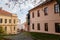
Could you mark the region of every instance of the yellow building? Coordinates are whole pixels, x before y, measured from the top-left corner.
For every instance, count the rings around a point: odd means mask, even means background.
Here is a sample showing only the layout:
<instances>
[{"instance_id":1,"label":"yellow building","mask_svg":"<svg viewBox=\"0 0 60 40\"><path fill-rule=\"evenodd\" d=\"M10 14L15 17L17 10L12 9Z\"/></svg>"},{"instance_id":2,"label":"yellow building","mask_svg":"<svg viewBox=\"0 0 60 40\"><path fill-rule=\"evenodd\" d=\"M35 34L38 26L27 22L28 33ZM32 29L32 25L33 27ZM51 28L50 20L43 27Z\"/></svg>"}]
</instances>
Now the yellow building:
<instances>
[{"instance_id":1,"label":"yellow building","mask_svg":"<svg viewBox=\"0 0 60 40\"><path fill-rule=\"evenodd\" d=\"M17 23L18 19L17 21L17 15L15 14L10 13L4 10L0 9L0 26L2 26L4 30L7 34L17 34Z\"/></svg>"}]
</instances>

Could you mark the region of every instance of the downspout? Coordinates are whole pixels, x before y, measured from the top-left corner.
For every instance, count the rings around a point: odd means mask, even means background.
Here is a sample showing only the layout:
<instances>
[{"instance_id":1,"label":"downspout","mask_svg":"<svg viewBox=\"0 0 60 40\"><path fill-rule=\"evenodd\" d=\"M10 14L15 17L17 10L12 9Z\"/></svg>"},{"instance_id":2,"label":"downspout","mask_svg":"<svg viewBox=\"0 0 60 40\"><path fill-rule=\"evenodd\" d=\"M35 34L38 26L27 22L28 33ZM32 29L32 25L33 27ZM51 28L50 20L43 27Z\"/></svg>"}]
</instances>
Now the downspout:
<instances>
[{"instance_id":1,"label":"downspout","mask_svg":"<svg viewBox=\"0 0 60 40\"><path fill-rule=\"evenodd\" d=\"M11 25L10 30L11 28L11 34L12 32L12 13L11 16Z\"/></svg>"}]
</instances>

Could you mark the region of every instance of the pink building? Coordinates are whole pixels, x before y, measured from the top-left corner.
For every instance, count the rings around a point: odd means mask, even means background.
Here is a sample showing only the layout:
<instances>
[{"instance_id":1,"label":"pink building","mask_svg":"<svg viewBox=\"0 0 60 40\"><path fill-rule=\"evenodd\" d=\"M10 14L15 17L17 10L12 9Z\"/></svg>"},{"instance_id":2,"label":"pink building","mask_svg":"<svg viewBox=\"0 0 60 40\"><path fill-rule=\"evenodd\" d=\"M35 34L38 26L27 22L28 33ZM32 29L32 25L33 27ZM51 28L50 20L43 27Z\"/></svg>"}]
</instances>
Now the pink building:
<instances>
[{"instance_id":1,"label":"pink building","mask_svg":"<svg viewBox=\"0 0 60 40\"><path fill-rule=\"evenodd\" d=\"M28 25L26 21L24 24L24 30L27 31L28 31Z\"/></svg>"},{"instance_id":2,"label":"pink building","mask_svg":"<svg viewBox=\"0 0 60 40\"><path fill-rule=\"evenodd\" d=\"M30 17L30 23L29 28L30 32L40 32L45 33L56 34L60 34L60 17L59 8L59 4L56 4L58 3L54 0L48 0L44 2L38 6L34 8L29 11Z\"/></svg>"}]
</instances>

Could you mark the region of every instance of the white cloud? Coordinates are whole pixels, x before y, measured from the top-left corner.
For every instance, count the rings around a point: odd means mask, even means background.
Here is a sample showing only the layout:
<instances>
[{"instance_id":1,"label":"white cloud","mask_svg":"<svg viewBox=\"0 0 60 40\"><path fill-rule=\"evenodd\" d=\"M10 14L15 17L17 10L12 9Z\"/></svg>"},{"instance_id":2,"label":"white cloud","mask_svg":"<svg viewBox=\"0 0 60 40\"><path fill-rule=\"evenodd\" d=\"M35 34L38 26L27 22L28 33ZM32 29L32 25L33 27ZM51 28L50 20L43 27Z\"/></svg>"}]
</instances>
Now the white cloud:
<instances>
[{"instance_id":1,"label":"white cloud","mask_svg":"<svg viewBox=\"0 0 60 40\"><path fill-rule=\"evenodd\" d=\"M13 13L16 13L18 15L18 19L19 17L22 21L22 23L26 21L25 19L26 15L28 12L28 10L34 7L33 4L34 4L33 1L35 0L28 0L23 3L21 2L25 1L23 0L19 0L19 2L23 4L20 4L17 2L17 3L14 7L14 2L8 2L8 0L1 0L3 1L0 0L0 7L3 7L3 9ZM36 1L36 5L40 0L37 1L37 0ZM5 3L8 3L9 5L5 5ZM10 5L10 9L8 6Z\"/></svg>"}]
</instances>

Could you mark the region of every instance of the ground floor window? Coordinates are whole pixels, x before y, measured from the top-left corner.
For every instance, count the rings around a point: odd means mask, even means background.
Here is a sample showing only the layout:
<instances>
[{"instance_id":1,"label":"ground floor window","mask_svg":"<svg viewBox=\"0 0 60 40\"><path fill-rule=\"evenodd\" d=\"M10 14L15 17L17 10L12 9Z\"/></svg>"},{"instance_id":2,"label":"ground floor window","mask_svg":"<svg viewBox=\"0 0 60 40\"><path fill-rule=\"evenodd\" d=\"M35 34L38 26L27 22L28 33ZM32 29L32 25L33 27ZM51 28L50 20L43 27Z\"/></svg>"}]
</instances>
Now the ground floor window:
<instances>
[{"instance_id":1,"label":"ground floor window","mask_svg":"<svg viewBox=\"0 0 60 40\"><path fill-rule=\"evenodd\" d=\"M32 28L34 31L34 24L32 24Z\"/></svg>"},{"instance_id":2,"label":"ground floor window","mask_svg":"<svg viewBox=\"0 0 60 40\"><path fill-rule=\"evenodd\" d=\"M5 27L5 31L7 31L7 27Z\"/></svg>"},{"instance_id":3,"label":"ground floor window","mask_svg":"<svg viewBox=\"0 0 60 40\"><path fill-rule=\"evenodd\" d=\"M55 32L60 33L60 23L55 23Z\"/></svg>"},{"instance_id":4,"label":"ground floor window","mask_svg":"<svg viewBox=\"0 0 60 40\"><path fill-rule=\"evenodd\" d=\"M48 23L45 23L45 31L48 31Z\"/></svg>"},{"instance_id":5,"label":"ground floor window","mask_svg":"<svg viewBox=\"0 0 60 40\"><path fill-rule=\"evenodd\" d=\"M40 23L37 24L37 29L40 30Z\"/></svg>"},{"instance_id":6,"label":"ground floor window","mask_svg":"<svg viewBox=\"0 0 60 40\"><path fill-rule=\"evenodd\" d=\"M14 29L15 31L15 27L14 25Z\"/></svg>"}]
</instances>

